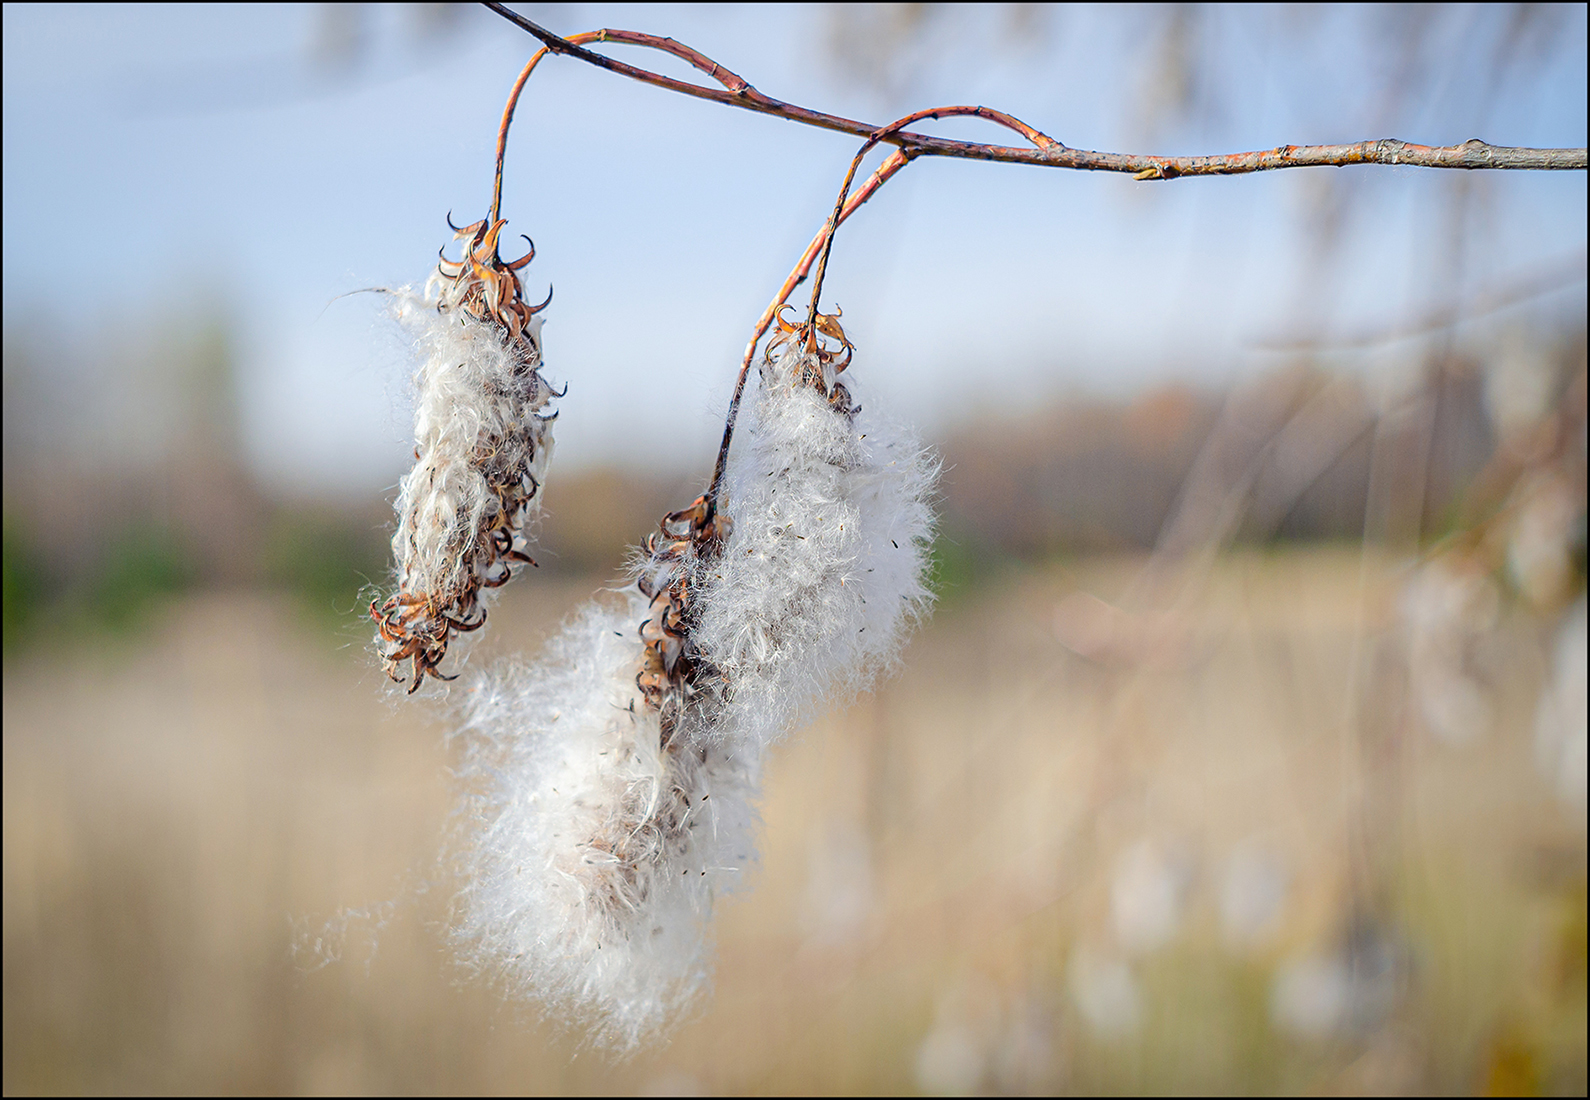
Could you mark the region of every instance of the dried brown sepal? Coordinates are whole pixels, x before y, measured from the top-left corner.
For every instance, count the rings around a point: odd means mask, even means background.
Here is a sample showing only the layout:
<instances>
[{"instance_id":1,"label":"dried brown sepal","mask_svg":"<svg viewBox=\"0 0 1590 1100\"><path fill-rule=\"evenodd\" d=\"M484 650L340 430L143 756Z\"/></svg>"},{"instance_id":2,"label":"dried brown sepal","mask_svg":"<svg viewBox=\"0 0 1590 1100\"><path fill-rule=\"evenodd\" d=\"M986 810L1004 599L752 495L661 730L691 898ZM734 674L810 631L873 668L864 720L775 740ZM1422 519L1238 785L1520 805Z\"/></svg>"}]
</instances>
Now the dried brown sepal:
<instances>
[{"instance_id":1,"label":"dried brown sepal","mask_svg":"<svg viewBox=\"0 0 1590 1100\"><path fill-rule=\"evenodd\" d=\"M479 566L463 571L459 584L434 595L402 589L378 607L372 600L369 613L377 628L377 645L384 671L395 683L408 683L408 693L417 691L426 675L449 682L457 676L440 673L439 666L454 635L479 630L485 623L488 613L481 600L482 590L500 587L511 578L510 562L536 564L529 555L515 548L515 537L502 518L515 508L521 526L529 496L516 505L504 503L482 543L486 551ZM405 660L412 661L411 676L406 681L400 669Z\"/></svg>"},{"instance_id":2,"label":"dried brown sepal","mask_svg":"<svg viewBox=\"0 0 1590 1100\"><path fill-rule=\"evenodd\" d=\"M647 616L639 628L644 649L637 684L648 707L660 714L663 749L667 750L687 709L707 705L719 693L721 673L696 652L689 639L693 623L692 578L697 567L718 557L733 527L730 517L716 511L705 494L687 508L668 513L644 543L645 561L636 585L650 601Z\"/></svg>"},{"instance_id":3,"label":"dried brown sepal","mask_svg":"<svg viewBox=\"0 0 1590 1100\"><path fill-rule=\"evenodd\" d=\"M524 297L523 285L518 272L535 257L534 244L526 238L530 250L518 260L506 262L499 255L499 239L507 220L483 220L455 230L455 238L464 243L461 259L452 262L441 254L434 279L441 285L440 306L443 310L461 309L478 319L496 324L504 330L510 343L517 343L525 332L531 318L551 304L552 292L539 306L530 306Z\"/></svg>"},{"instance_id":4,"label":"dried brown sepal","mask_svg":"<svg viewBox=\"0 0 1590 1100\"><path fill-rule=\"evenodd\" d=\"M379 611L374 600L370 605L370 616L377 626L383 669L394 682L406 682L398 672L404 659L412 662L412 675L408 690L412 695L427 674L443 681L456 678L442 673L436 668L445 655L452 631L477 629L484 622L485 610L479 609L478 619L471 623L460 623L437 611L422 597L401 593L389 598Z\"/></svg>"},{"instance_id":5,"label":"dried brown sepal","mask_svg":"<svg viewBox=\"0 0 1590 1100\"><path fill-rule=\"evenodd\" d=\"M785 307L781 307L775 319L779 332L769 340L765 350L764 371L773 364L776 353L789 346L801 348L804 354L794 357L794 375L790 381L822 392L835 409L849 417L859 410L852 402L847 387L836 379L850 364L855 348L840 325L841 309L830 315L816 313L811 320L793 324L782 316Z\"/></svg>"}]
</instances>

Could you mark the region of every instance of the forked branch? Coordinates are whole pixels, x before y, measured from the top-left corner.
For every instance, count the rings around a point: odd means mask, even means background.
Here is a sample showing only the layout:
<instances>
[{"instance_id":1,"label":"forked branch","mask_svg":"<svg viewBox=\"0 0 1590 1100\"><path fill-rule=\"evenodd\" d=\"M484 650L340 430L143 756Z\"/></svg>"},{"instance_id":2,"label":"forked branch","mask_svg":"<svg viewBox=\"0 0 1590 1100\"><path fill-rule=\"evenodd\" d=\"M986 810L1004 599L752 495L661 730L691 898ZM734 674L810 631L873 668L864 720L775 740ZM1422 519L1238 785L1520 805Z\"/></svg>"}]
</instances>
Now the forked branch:
<instances>
[{"instance_id":1,"label":"forked branch","mask_svg":"<svg viewBox=\"0 0 1590 1100\"><path fill-rule=\"evenodd\" d=\"M1069 148L1058 142L1032 149L959 141L900 130L884 139L915 156L932 155L1082 170L1128 173L1141 180L1167 180L1187 176L1240 174L1286 168L1380 164L1452 169L1584 170L1587 166L1586 148L1544 149L1494 146L1478 139L1447 147L1431 147L1388 138L1338 145L1304 146L1288 145L1266 150L1207 156L1176 157L1096 152ZM568 55L600 68L670 91L868 139L880 129L875 125L786 103L761 93L747 81L695 50L671 39L622 30L601 30L563 39L499 3L487 0L486 6L543 42L546 51ZM613 42L656 48L684 60L722 85L721 89L692 84L609 58L583 47L585 43Z\"/></svg>"},{"instance_id":2,"label":"forked branch","mask_svg":"<svg viewBox=\"0 0 1590 1100\"><path fill-rule=\"evenodd\" d=\"M1109 153L1072 149L1004 113L982 107L943 107L917 112L883 127L783 102L760 92L745 79L699 51L670 38L608 28L562 38L494 0L485 0L485 5L544 44L525 65L510 95L500 127L491 219L498 218L506 140L517 102L529 76L548 53L564 54L610 72L674 92L867 139L851 165L832 216L813 239L756 326L745 353L731 402L719 455L707 496L709 509L716 506L741 397L756 348L793 290L819 262L808 323L814 320L828 254L836 228L905 165L918 156L941 156L1082 170L1128 173L1138 180L1169 180L1185 176L1231 175L1286 168L1380 164L1452 169L1582 170L1587 167L1587 149L1540 149L1494 146L1477 139L1450 147L1430 147L1388 138L1340 145L1296 146L1221 155L1180 157ZM1021 133L1033 149L954 140L911 132L905 127L921 120L976 115ZM588 43L619 43L659 50L685 61L722 87L715 88L672 78L585 49ZM853 195L848 191L864 155L880 142L897 146Z\"/></svg>"},{"instance_id":3,"label":"forked branch","mask_svg":"<svg viewBox=\"0 0 1590 1100\"><path fill-rule=\"evenodd\" d=\"M849 193L856 173L866 154L909 124L929 118L979 116L1022 134L1040 150L1059 144L1015 117L983 107L947 106L917 111L873 132L854 156L842 184L832 215L814 238L759 319L744 354L725 423L725 428L707 497L710 507L716 509L742 396L756 348L796 286L806 278L814 261L819 262L806 324L815 333L817 309L825 269L837 228L881 187L920 152L906 147L897 148L881 163L854 194Z\"/></svg>"}]
</instances>

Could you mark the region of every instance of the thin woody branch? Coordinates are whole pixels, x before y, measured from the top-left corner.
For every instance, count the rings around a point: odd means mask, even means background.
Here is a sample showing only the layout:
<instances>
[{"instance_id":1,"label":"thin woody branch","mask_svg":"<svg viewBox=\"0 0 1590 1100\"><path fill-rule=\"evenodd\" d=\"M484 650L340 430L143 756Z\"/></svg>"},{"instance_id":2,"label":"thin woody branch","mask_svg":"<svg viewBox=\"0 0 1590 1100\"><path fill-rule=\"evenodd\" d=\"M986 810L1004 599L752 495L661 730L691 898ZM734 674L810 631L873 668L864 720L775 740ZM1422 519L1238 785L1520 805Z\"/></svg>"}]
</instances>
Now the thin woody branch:
<instances>
[{"instance_id":1,"label":"thin woody branch","mask_svg":"<svg viewBox=\"0 0 1590 1100\"><path fill-rule=\"evenodd\" d=\"M1388 138L1339 145L1279 147L1267 150L1208 156L1177 157L1109 153L1072 149L1057 142L1034 150L960 141L903 131L884 138L914 156L931 155L1081 170L1128 173L1141 180L1166 180L1187 176L1240 174L1286 168L1379 164L1451 169L1577 170L1587 168L1586 148L1542 149L1497 146L1475 139L1449 147L1431 147ZM639 81L679 93L804 124L867 138L879 131L875 125L786 103L761 93L748 82L706 56L672 39L619 30L602 30L576 36L581 42L616 42L658 49L683 59L724 86L721 90L671 78L609 58L553 33L499 3L488 0L484 5L540 40L546 49Z\"/></svg>"}]
</instances>

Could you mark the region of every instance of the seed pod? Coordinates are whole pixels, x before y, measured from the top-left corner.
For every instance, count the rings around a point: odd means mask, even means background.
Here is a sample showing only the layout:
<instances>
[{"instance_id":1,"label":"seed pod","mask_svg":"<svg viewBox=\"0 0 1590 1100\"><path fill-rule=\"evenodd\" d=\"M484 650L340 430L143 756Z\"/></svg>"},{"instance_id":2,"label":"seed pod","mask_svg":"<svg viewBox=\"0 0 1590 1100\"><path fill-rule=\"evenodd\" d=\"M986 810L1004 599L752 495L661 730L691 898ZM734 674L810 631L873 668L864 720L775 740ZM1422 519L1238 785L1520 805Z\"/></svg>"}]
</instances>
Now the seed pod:
<instances>
[{"instance_id":1,"label":"seed pod","mask_svg":"<svg viewBox=\"0 0 1590 1100\"><path fill-rule=\"evenodd\" d=\"M863 689L895 660L906 636L931 603L925 579L933 521L930 502L939 466L909 431L857 407L839 375L849 364L852 348L835 316L820 316L812 328L784 323L761 364L760 391L727 470L727 497L737 520L720 557L695 577L695 623L690 637L700 659L718 670L725 685L726 707L712 734L742 744L766 745L834 699ZM839 350L827 350L819 336L839 341Z\"/></svg>"},{"instance_id":2,"label":"seed pod","mask_svg":"<svg viewBox=\"0 0 1590 1100\"><path fill-rule=\"evenodd\" d=\"M637 680L646 648L635 625L647 617L650 600L632 588L616 607L590 604L564 627L536 667L508 666L481 681L467 705L463 777L473 788L461 821L459 918L455 931L478 965L499 975L512 992L591 1025L598 1044L627 1050L681 1019L686 1005L709 978L708 920L715 895L736 885L754 858L755 796L759 780L759 755L665 736L662 718Z\"/></svg>"},{"instance_id":3,"label":"seed pod","mask_svg":"<svg viewBox=\"0 0 1590 1100\"><path fill-rule=\"evenodd\" d=\"M706 496L701 496L688 508L667 514L647 540L632 567L637 591L649 601L639 630L644 649L637 683L649 707L658 713L665 746L678 736L700 741L702 729L710 728L720 714L724 687L721 672L702 656L693 637L698 617L694 596L697 577L717 560L733 526L729 517L716 511Z\"/></svg>"},{"instance_id":4,"label":"seed pod","mask_svg":"<svg viewBox=\"0 0 1590 1100\"><path fill-rule=\"evenodd\" d=\"M508 581L514 563L531 563L525 530L540 505L540 490L552 452L551 416L541 415L555 393L538 371L542 361L539 310L525 303L518 271L535 253L509 264L499 258L496 245L504 222L481 222L456 231L465 248L460 262L441 260L430 281L426 299L401 298L400 318L416 330L423 361L416 375L416 465L402 481L397 506L399 524L392 543L400 589L378 609L372 601L370 613L378 629L377 645L387 674L401 683L400 662L412 661L409 691L417 690L426 675L449 679L437 670L455 633L476 630L485 622L484 593Z\"/></svg>"}]
</instances>

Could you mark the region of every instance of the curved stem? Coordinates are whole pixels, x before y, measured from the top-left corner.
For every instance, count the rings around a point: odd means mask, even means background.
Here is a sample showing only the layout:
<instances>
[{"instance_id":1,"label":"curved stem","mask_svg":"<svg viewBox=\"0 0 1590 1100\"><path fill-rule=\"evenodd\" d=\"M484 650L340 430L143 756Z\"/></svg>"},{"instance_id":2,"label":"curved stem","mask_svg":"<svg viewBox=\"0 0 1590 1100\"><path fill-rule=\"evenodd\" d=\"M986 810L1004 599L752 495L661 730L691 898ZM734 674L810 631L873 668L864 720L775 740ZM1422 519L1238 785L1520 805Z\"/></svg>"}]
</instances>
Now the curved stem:
<instances>
[{"instance_id":1,"label":"curved stem","mask_svg":"<svg viewBox=\"0 0 1590 1100\"><path fill-rule=\"evenodd\" d=\"M508 133L522 92L529 78L540 62L553 48L548 46L540 49L532 56L521 71L510 92L499 127L497 142L494 184L488 224L494 224L500 217L501 196L505 156ZM578 45L588 42L605 40L603 36L614 32L596 31L573 35L565 41Z\"/></svg>"},{"instance_id":2,"label":"curved stem","mask_svg":"<svg viewBox=\"0 0 1590 1100\"><path fill-rule=\"evenodd\" d=\"M1581 170L1590 165L1586 148L1540 149L1491 145L1478 139L1447 147L1430 147L1387 137L1340 145L1310 146L1285 145L1273 149L1217 155L1177 157L1099 152L1069 148L1059 143L1038 150L950 140L902 131L885 139L918 155L936 155L1069 169L1127 173L1141 180L1166 180L1195 175L1229 175L1288 168L1371 164L1402 165L1446 169ZM868 137L878 129L875 125L786 103L763 94L744 81L734 84L717 75L729 71L680 43L629 32L606 31L604 41L620 41L667 50L725 83L725 91L684 82L623 63L581 47L575 38L561 38L501 4L487 0L485 6L538 39L550 50L656 87L821 128Z\"/></svg>"},{"instance_id":3,"label":"curved stem","mask_svg":"<svg viewBox=\"0 0 1590 1100\"><path fill-rule=\"evenodd\" d=\"M659 50L680 58L719 82L731 92L759 94L741 77L702 54L671 38L662 38L637 32L614 29L600 29L570 36L560 41L576 46L594 42L610 42L643 46ZM500 123L497 142L494 184L488 223L494 224L500 215L504 163L508 133L523 89L530 76L543 58L557 47L547 45L538 50L522 69L512 88Z\"/></svg>"},{"instance_id":4,"label":"curved stem","mask_svg":"<svg viewBox=\"0 0 1590 1100\"><path fill-rule=\"evenodd\" d=\"M845 178L826 230L826 238L817 268L807 321L808 326L813 328L814 340L819 298L833 241L853 178L862 160L871 149L907 126L922 120L972 116L984 118L1020 133L1042 152L1059 144L1053 139L1018 119L1003 112L979 106L946 106L920 110L896 120L870 135L853 159Z\"/></svg>"},{"instance_id":5,"label":"curved stem","mask_svg":"<svg viewBox=\"0 0 1590 1100\"><path fill-rule=\"evenodd\" d=\"M726 418L724 433L707 493L711 508L715 511L718 505L726 462L739 407L756 348L770 326L779 309L800 282L805 279L825 242L831 234L830 226L825 224L809 244L774 298L759 319L744 353ZM845 202L836 224L842 224L888 180L914 158L915 154L897 148L878 167L856 192Z\"/></svg>"},{"instance_id":6,"label":"curved stem","mask_svg":"<svg viewBox=\"0 0 1590 1100\"><path fill-rule=\"evenodd\" d=\"M721 84L732 94L767 100L743 78L700 52L672 38L655 36L639 32L608 28L573 36L565 41L580 46L587 42L609 42L641 46L668 53L685 61Z\"/></svg>"},{"instance_id":7,"label":"curved stem","mask_svg":"<svg viewBox=\"0 0 1590 1100\"><path fill-rule=\"evenodd\" d=\"M522 91L530 75L550 49L543 47L534 54L520 73L511 91L500 123L497 141L494 184L487 225L494 224L499 219L505 154L509 129Z\"/></svg>"}]
</instances>

